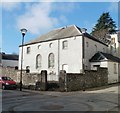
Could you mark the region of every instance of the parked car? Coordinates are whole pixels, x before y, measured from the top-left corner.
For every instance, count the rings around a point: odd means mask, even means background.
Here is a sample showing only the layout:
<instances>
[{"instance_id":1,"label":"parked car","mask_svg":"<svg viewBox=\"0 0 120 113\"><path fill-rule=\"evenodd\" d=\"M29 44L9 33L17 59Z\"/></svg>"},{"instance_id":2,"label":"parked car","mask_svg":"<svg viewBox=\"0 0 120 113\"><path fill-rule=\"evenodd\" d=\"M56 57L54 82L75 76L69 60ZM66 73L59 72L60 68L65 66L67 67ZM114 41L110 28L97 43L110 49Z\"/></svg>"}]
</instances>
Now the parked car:
<instances>
[{"instance_id":1,"label":"parked car","mask_svg":"<svg viewBox=\"0 0 120 113\"><path fill-rule=\"evenodd\" d=\"M12 79L11 78L6 76L2 76L1 78L0 76L0 85L1 87L0 88L5 89L12 89L10 88L15 89L17 88L16 82Z\"/></svg>"}]
</instances>

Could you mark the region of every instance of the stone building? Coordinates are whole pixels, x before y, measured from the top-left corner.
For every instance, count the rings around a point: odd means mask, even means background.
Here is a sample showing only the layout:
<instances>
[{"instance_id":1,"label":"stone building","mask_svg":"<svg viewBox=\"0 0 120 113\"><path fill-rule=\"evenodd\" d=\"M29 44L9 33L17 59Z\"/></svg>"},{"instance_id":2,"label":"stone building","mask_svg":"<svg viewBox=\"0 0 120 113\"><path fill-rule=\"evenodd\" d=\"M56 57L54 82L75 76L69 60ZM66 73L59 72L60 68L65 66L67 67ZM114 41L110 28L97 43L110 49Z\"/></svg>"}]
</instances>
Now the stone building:
<instances>
[{"instance_id":1,"label":"stone building","mask_svg":"<svg viewBox=\"0 0 120 113\"><path fill-rule=\"evenodd\" d=\"M86 29L82 29L78 27L75 25L65 27L56 29L49 32L39 37L28 42L23 45L23 69L30 69L30 73L40 73L42 69L43 70L47 70L48 74L47 78L49 82L50 81L58 81L59 79L59 74L60 70L66 70L67 73L84 73L84 70L91 70L92 68L91 63L89 60L98 52L109 53L108 45L98 40L97 39L86 32ZM21 46L19 46L19 68L20 70L21 60Z\"/></svg>"}]
</instances>

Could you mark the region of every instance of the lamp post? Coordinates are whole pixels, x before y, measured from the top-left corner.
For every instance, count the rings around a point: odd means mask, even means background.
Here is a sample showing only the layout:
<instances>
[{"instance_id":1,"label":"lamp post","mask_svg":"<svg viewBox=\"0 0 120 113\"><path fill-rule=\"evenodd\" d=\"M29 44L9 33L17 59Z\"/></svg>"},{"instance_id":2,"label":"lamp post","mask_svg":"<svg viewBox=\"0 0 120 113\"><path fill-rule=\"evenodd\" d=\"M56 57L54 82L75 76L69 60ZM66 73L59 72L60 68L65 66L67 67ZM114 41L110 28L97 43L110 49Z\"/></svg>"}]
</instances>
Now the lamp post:
<instances>
[{"instance_id":1,"label":"lamp post","mask_svg":"<svg viewBox=\"0 0 120 113\"><path fill-rule=\"evenodd\" d=\"M20 77L20 91L22 91L22 72L23 60L23 49L24 41L24 37L27 31L24 27L23 29L20 30L22 34L22 45L20 46L22 46L21 50L22 48L21 53L21 64Z\"/></svg>"},{"instance_id":2,"label":"lamp post","mask_svg":"<svg viewBox=\"0 0 120 113\"><path fill-rule=\"evenodd\" d=\"M85 41L84 36L85 38L85 34L87 30L86 28L83 28L81 29L82 33L82 42L83 46L82 53L83 54L82 59L82 63L83 65L82 64L83 69L82 73L84 74L85 66ZM85 82L85 76L84 76L83 89L84 92L85 90L86 85Z\"/></svg>"}]
</instances>

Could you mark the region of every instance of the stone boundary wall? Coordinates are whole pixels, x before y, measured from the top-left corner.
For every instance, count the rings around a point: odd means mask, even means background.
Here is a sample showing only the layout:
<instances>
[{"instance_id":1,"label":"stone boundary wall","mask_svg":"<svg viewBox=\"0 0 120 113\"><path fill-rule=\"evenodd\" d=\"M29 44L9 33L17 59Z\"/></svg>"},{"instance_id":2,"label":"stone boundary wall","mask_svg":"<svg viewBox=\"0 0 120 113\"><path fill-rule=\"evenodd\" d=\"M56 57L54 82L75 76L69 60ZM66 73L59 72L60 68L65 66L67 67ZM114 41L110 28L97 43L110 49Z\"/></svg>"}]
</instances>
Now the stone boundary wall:
<instances>
[{"instance_id":1,"label":"stone boundary wall","mask_svg":"<svg viewBox=\"0 0 120 113\"><path fill-rule=\"evenodd\" d=\"M15 70L15 68L9 67L0 67L1 71L2 69L1 73L2 71L1 76L8 76L12 78L12 79L18 83L20 82L20 70ZM29 74L31 73L27 74L25 70L21 71L23 72L22 75L23 80L23 84L26 85L31 84L31 85L35 83L33 82L37 82L35 81L39 80L40 77L38 76L41 74L35 74L37 73Z\"/></svg>"},{"instance_id":2,"label":"stone boundary wall","mask_svg":"<svg viewBox=\"0 0 120 113\"><path fill-rule=\"evenodd\" d=\"M86 70L84 74L72 73L66 73L65 71L61 71L60 74L59 82L60 86L60 90L63 91L71 91L84 90L88 88L98 87L99 86L103 86L108 84L108 72L107 68L98 68L97 71L91 71L93 70L87 71Z\"/></svg>"},{"instance_id":3,"label":"stone boundary wall","mask_svg":"<svg viewBox=\"0 0 120 113\"><path fill-rule=\"evenodd\" d=\"M24 70L22 75L22 79L23 87L26 88L32 89L45 90L51 90L67 91L71 91L84 90L88 88L91 88L106 85L108 84L108 72L107 68L98 68L98 70L96 71L85 71L85 73L84 74L72 73L65 73L65 71L60 71L59 80L57 83L49 83L47 80L47 71L45 70L38 74L39 73L26 73L26 71ZM20 70L15 70L14 68L8 67L0 67L0 70L2 70L1 76L8 76L10 77L19 84L20 80Z\"/></svg>"},{"instance_id":4,"label":"stone boundary wall","mask_svg":"<svg viewBox=\"0 0 120 113\"><path fill-rule=\"evenodd\" d=\"M15 68L9 67L4 67L0 66L0 70L1 70L0 76L9 76L10 77L17 82L17 76L18 70L15 70Z\"/></svg>"},{"instance_id":5,"label":"stone boundary wall","mask_svg":"<svg viewBox=\"0 0 120 113\"><path fill-rule=\"evenodd\" d=\"M42 73L26 73L26 70L23 70L22 73L22 80L23 88L25 88L36 89L36 88L40 90L47 90L47 71L43 70L43 71L40 72ZM0 67L1 74L0 75L3 76L8 76L12 78L18 85L19 88L20 78L20 70L15 70L15 68L9 67ZM36 86L37 83L37 88Z\"/></svg>"}]
</instances>

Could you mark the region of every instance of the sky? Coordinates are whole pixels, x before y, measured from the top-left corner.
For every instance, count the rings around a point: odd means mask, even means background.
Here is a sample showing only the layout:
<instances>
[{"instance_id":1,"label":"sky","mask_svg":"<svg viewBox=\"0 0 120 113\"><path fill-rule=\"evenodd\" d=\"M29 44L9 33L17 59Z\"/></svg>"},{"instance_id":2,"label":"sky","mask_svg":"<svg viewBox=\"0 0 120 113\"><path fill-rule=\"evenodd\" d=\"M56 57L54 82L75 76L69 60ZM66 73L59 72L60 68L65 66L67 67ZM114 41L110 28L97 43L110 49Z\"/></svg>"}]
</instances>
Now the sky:
<instances>
[{"instance_id":1,"label":"sky","mask_svg":"<svg viewBox=\"0 0 120 113\"><path fill-rule=\"evenodd\" d=\"M26 28L27 32L25 36L25 42L27 42L40 36L41 35L46 33L51 30L66 26L72 25L76 25L81 28L86 28L88 33L90 33L97 22L97 21L103 12L109 12L111 16L116 23L117 27L118 25L118 3L116 2L74 2L56 2L51 0L51 2L42 2L38 1L34 2L23 2L19 0L16 2L9 2L5 0L0 5L0 24L1 26L0 31L2 31L2 33L0 32L1 41L0 42L0 48L2 48L1 52L4 52L8 54L14 53L19 54L19 44L20 46L22 40L22 36L20 30L22 28Z\"/></svg>"}]
</instances>

